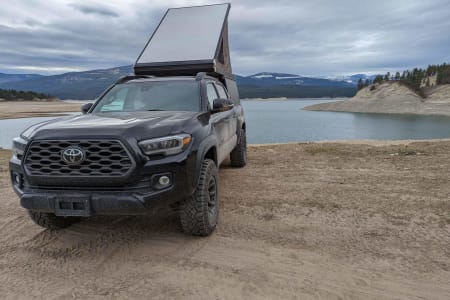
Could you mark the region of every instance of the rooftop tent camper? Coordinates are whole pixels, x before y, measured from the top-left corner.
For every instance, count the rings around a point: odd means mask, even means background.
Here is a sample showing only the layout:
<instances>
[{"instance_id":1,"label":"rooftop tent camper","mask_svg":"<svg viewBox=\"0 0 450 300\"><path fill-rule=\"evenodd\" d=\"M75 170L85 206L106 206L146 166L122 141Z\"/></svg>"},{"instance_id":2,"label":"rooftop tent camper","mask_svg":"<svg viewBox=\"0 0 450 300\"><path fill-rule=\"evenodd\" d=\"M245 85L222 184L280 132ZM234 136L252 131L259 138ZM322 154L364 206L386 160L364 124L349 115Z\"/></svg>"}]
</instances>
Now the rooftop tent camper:
<instances>
[{"instance_id":1,"label":"rooftop tent camper","mask_svg":"<svg viewBox=\"0 0 450 300\"><path fill-rule=\"evenodd\" d=\"M174 76L194 76L199 72L205 72L212 76L224 78L233 78L230 60L228 41L228 32L227 19L231 4L211 5L168 9L161 21L139 56L134 66L135 75Z\"/></svg>"},{"instance_id":2,"label":"rooftop tent camper","mask_svg":"<svg viewBox=\"0 0 450 300\"><path fill-rule=\"evenodd\" d=\"M224 83L227 88L232 100L236 103L240 103L238 89L232 71L230 59L228 37L228 16L231 4L218 4L201 6L168 9L139 56L134 66L134 74L139 75L168 76L196 76L200 71L217 78Z\"/></svg>"}]
</instances>

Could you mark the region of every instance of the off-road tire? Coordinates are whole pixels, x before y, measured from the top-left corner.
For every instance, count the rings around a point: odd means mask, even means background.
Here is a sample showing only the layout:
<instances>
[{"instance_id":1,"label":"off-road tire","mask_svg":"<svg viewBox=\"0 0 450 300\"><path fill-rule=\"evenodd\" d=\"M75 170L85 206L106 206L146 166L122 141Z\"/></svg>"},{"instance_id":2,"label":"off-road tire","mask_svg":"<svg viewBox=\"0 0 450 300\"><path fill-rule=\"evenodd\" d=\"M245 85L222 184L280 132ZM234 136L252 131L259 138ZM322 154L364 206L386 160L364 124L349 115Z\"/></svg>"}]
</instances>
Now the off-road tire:
<instances>
[{"instance_id":1,"label":"off-road tire","mask_svg":"<svg viewBox=\"0 0 450 300\"><path fill-rule=\"evenodd\" d=\"M197 186L195 192L181 203L179 214L182 228L185 233L197 236L208 236L213 232L217 224L219 212L218 173L217 167L214 161L206 158L202 163Z\"/></svg>"},{"instance_id":2,"label":"off-road tire","mask_svg":"<svg viewBox=\"0 0 450 300\"><path fill-rule=\"evenodd\" d=\"M81 219L77 217L65 217L57 216L52 213L45 213L33 211L28 210L28 212L31 219L38 225L47 229L54 230L66 228L79 221Z\"/></svg>"},{"instance_id":3,"label":"off-road tire","mask_svg":"<svg viewBox=\"0 0 450 300\"><path fill-rule=\"evenodd\" d=\"M230 154L230 159L232 168L233 167L238 167L240 168L245 166L247 161L247 151L246 134L245 129L241 129L239 133L238 140L239 142Z\"/></svg>"}]
</instances>

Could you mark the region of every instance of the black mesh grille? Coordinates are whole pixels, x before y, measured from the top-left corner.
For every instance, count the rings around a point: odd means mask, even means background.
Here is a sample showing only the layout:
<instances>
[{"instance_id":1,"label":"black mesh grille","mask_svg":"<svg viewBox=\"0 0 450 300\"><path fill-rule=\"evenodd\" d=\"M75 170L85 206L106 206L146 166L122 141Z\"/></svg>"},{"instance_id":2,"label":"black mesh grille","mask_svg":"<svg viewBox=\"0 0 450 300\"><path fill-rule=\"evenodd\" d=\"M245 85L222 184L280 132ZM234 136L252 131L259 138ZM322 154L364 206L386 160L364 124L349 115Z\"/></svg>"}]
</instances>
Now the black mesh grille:
<instances>
[{"instance_id":1,"label":"black mesh grille","mask_svg":"<svg viewBox=\"0 0 450 300\"><path fill-rule=\"evenodd\" d=\"M131 169L133 165L132 161L124 147L119 141L113 140L73 140L51 141L46 140L44 141L36 141L32 142L26 154L24 166L29 175L36 176L123 176ZM76 147L85 151L85 159L80 165L71 165L62 160L62 152L69 147Z\"/></svg>"}]
</instances>

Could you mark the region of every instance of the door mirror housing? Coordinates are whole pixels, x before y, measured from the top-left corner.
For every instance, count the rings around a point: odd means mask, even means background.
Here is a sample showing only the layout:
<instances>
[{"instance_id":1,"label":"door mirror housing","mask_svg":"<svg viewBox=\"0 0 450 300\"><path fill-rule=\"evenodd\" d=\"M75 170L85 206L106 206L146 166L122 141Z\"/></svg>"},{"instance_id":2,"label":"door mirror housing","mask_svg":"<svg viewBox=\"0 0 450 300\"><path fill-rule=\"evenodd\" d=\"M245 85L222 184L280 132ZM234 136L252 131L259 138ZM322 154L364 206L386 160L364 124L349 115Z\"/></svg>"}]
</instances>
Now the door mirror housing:
<instances>
[{"instance_id":1,"label":"door mirror housing","mask_svg":"<svg viewBox=\"0 0 450 300\"><path fill-rule=\"evenodd\" d=\"M222 98L218 98L213 101L213 104L212 113L222 112L226 111L231 110L234 106L233 102L228 99Z\"/></svg>"},{"instance_id":2,"label":"door mirror housing","mask_svg":"<svg viewBox=\"0 0 450 300\"><path fill-rule=\"evenodd\" d=\"M93 104L94 103L85 103L87 104L83 104L81 107L81 111L84 115L85 114L89 111Z\"/></svg>"}]
</instances>

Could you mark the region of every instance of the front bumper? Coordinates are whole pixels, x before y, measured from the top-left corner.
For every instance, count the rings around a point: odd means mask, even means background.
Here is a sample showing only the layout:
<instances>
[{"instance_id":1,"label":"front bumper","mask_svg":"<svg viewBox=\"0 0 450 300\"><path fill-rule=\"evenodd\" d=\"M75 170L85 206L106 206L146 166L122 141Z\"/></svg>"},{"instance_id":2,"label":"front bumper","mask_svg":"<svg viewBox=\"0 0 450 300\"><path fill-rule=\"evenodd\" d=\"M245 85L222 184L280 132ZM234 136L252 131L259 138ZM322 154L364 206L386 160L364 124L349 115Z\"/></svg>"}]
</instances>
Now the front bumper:
<instances>
[{"instance_id":1,"label":"front bumper","mask_svg":"<svg viewBox=\"0 0 450 300\"><path fill-rule=\"evenodd\" d=\"M180 200L179 194L175 193L173 187L168 189L154 192L142 193L138 193L122 191L92 191L70 190L39 190L23 192L14 186L15 191L19 194L21 206L29 210L43 212L54 213L61 216L79 216L108 215L137 215L146 214L148 210L156 206L169 204Z\"/></svg>"},{"instance_id":2,"label":"front bumper","mask_svg":"<svg viewBox=\"0 0 450 300\"><path fill-rule=\"evenodd\" d=\"M29 210L50 213L62 216L82 216L107 215L137 215L146 214L151 209L155 207L173 204L182 200L193 193L195 188L195 166L196 152L181 157L172 157L157 161L149 161L135 172L131 177L133 183L122 186L113 187L91 186L87 187L73 186L31 186L19 160L13 157L10 162L10 168L12 183L14 190L19 197L21 206ZM154 177L161 174L168 175L171 179L171 184L165 188L159 188L154 182ZM20 183L15 179L20 177Z\"/></svg>"}]
</instances>

